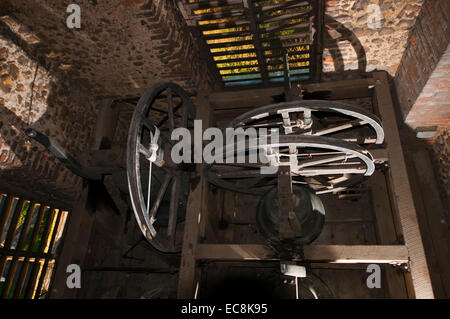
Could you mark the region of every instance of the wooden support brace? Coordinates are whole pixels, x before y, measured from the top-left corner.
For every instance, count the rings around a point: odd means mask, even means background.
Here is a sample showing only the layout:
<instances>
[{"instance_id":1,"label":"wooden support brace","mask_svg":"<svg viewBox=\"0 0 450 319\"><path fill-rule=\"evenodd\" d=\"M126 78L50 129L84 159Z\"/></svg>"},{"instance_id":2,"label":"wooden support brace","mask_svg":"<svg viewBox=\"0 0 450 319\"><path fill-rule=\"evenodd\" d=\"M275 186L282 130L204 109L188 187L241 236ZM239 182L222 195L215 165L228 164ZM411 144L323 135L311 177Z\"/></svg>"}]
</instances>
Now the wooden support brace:
<instances>
[{"instance_id":1,"label":"wooden support brace","mask_svg":"<svg viewBox=\"0 0 450 319\"><path fill-rule=\"evenodd\" d=\"M408 262L408 252L405 246L401 245L390 245L386 246L376 245L307 245L303 247L306 260L317 262L359 264L357 263L371 264L369 263L386 264L400 264ZM204 260L215 260L230 261L234 260L259 261L274 261L279 260L279 256L277 252L269 246L257 244L197 244L195 259ZM293 256L293 261L301 261L301 256Z\"/></svg>"},{"instance_id":2,"label":"wooden support brace","mask_svg":"<svg viewBox=\"0 0 450 319\"><path fill-rule=\"evenodd\" d=\"M195 298L198 285L195 252L199 238L203 237L205 233L208 220L208 199L209 187L207 181L202 175L202 165L198 165L197 169L197 173L199 180L191 186L191 191L188 200L185 221L184 235L179 276L177 298L182 299L190 298ZM197 117L201 119L204 127L208 127L211 122L210 114L211 116L209 101L204 93L199 95L197 106Z\"/></svg>"},{"instance_id":3,"label":"wooden support brace","mask_svg":"<svg viewBox=\"0 0 450 319\"><path fill-rule=\"evenodd\" d=\"M398 130L395 113L387 77L387 74L383 72L378 72L374 74L375 84L375 95L377 103L378 111L382 119L385 132L388 155L389 155L389 172L388 177L393 189L393 200L396 206L404 237L411 261L410 266L412 283L414 290L415 298L434 298L430 277L417 218L410 185L408 178L402 147Z\"/></svg>"}]
</instances>

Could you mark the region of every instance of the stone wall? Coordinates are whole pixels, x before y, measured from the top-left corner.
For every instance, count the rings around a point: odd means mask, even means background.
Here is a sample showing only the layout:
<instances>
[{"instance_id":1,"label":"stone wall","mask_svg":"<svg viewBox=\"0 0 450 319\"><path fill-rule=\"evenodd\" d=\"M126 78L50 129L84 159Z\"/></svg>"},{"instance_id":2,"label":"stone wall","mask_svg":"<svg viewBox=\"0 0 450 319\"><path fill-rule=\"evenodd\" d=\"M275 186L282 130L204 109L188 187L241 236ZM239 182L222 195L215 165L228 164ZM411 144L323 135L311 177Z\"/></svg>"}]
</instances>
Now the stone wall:
<instances>
[{"instance_id":1,"label":"stone wall","mask_svg":"<svg viewBox=\"0 0 450 319\"><path fill-rule=\"evenodd\" d=\"M29 141L23 133L26 128L32 127L53 138L80 160L88 160L81 157L89 148L95 126L99 104L97 100L105 97L120 98L140 96L149 86L161 81L172 81L191 91L207 88L211 80L205 64L200 62L195 40L187 29L174 1L156 0L123 0L118 2L81 0L76 2L81 8L81 29L70 29L66 26L67 8L74 1L32 0L5 0L0 13L0 165L0 187L23 191L24 184L31 190L24 193L37 193L72 200L75 187L82 180L70 173L55 157L34 141Z\"/></svg>"},{"instance_id":2,"label":"stone wall","mask_svg":"<svg viewBox=\"0 0 450 319\"><path fill-rule=\"evenodd\" d=\"M406 1L386 0L381 1L375 0L326 0L325 19L323 65L324 79L351 78L375 70L385 70L393 76L396 72L406 46L409 33L414 24L421 7L423 0L410 0ZM380 15L379 25L376 23L375 16L378 7Z\"/></svg>"},{"instance_id":3,"label":"stone wall","mask_svg":"<svg viewBox=\"0 0 450 319\"><path fill-rule=\"evenodd\" d=\"M57 199L65 202L73 200L81 179L71 173L49 152L37 142L29 140L24 133L25 128L34 128L55 140L76 157L88 148L96 119L96 100L84 90L73 83L64 72L54 70L52 66L31 57L17 44L5 35L6 31L3 27L0 31L0 184L1 190L15 192L19 190L43 199Z\"/></svg>"},{"instance_id":4,"label":"stone wall","mask_svg":"<svg viewBox=\"0 0 450 319\"><path fill-rule=\"evenodd\" d=\"M134 0L100 1L81 0L76 2L81 7L81 29L69 29L66 25L66 20L69 15L66 11L68 5L74 3L73 0L8 0L12 5L11 15L25 27L33 29L40 41L36 48L36 53L50 59L62 68L67 69L71 76L78 84L87 88L96 96L119 98L140 96L149 86L161 81L171 81L180 84L183 88L191 90L208 87L212 79L205 64L200 61L196 42L188 30L182 17L175 5L175 1L159 0Z\"/></svg>"}]
</instances>

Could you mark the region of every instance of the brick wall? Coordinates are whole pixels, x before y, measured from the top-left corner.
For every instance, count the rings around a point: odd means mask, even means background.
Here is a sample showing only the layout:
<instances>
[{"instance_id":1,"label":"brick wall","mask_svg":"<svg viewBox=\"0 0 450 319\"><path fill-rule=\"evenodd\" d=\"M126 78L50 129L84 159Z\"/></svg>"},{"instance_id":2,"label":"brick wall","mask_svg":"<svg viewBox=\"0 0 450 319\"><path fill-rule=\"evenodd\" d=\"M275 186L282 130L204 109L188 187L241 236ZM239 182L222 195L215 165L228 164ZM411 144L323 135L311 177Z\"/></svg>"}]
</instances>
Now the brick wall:
<instances>
[{"instance_id":1,"label":"brick wall","mask_svg":"<svg viewBox=\"0 0 450 319\"><path fill-rule=\"evenodd\" d=\"M417 19L416 23L408 39L408 44L394 79L400 108L405 123L412 129L422 126L439 126L436 136L428 141L433 149L433 159L440 182L441 190L448 198L450 194L449 185L450 176L448 160L450 109L450 50L449 46L450 32L449 24L450 14L450 0L426 0Z\"/></svg>"},{"instance_id":2,"label":"brick wall","mask_svg":"<svg viewBox=\"0 0 450 319\"><path fill-rule=\"evenodd\" d=\"M450 118L450 96L449 92L450 54L448 47L450 36L449 20L450 16L450 2L446 0L427 0L424 4L413 29L409 37L408 44L395 77L396 88L402 114L407 124L413 128L433 125L444 126L448 125Z\"/></svg>"}]
</instances>

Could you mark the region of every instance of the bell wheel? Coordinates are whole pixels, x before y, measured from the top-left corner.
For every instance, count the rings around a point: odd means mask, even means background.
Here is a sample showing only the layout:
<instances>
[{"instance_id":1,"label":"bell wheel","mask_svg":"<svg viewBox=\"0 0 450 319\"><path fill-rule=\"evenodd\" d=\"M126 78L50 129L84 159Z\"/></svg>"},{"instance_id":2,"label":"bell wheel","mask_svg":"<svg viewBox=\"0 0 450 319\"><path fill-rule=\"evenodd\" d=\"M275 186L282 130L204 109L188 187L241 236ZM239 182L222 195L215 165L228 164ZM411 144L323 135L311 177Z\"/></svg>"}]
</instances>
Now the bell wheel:
<instances>
[{"instance_id":1,"label":"bell wheel","mask_svg":"<svg viewBox=\"0 0 450 319\"><path fill-rule=\"evenodd\" d=\"M332 138L303 135L281 135L277 143L267 142L267 139L260 140L253 149L249 146L229 152L223 151L224 156L222 161L213 163L205 166L205 175L209 182L219 187L238 192L256 195L261 195L277 185L278 168L282 165L289 164L292 178L292 185L307 186L316 194L335 192L360 183L374 172L375 168L371 154L356 144ZM261 161L261 156L256 157L257 161L255 162L255 153L261 154L266 159Z\"/></svg>"},{"instance_id":2,"label":"bell wheel","mask_svg":"<svg viewBox=\"0 0 450 319\"><path fill-rule=\"evenodd\" d=\"M133 114L128 135L127 148L127 176L131 205L141 232L154 248L160 251L168 253L176 253L181 251L183 225L189 186L189 173L182 168L172 162L170 157L172 145L171 136L173 129L181 127L188 128L192 127L195 114L194 107L187 93L180 87L173 83L159 83L148 89L140 99Z\"/></svg>"},{"instance_id":3,"label":"bell wheel","mask_svg":"<svg viewBox=\"0 0 450 319\"><path fill-rule=\"evenodd\" d=\"M363 108L339 102L332 101L310 100L299 100L297 101L287 102L261 107L243 114L232 121L229 126L236 128L239 127L246 128L250 127L257 128L278 128L281 134L296 134L327 137L335 138L361 145L374 144L382 144L384 140L384 132L379 118Z\"/></svg>"}]
</instances>

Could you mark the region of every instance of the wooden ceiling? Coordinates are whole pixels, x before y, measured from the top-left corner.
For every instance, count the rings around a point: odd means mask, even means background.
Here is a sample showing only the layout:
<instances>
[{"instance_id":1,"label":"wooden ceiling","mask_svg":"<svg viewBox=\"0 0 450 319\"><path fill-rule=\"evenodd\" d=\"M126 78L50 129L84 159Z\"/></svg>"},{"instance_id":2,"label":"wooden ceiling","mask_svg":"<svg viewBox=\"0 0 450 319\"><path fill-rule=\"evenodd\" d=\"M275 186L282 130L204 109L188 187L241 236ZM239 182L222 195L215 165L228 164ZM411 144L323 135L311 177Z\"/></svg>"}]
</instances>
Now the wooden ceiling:
<instances>
[{"instance_id":1,"label":"wooden ceiling","mask_svg":"<svg viewBox=\"0 0 450 319\"><path fill-rule=\"evenodd\" d=\"M196 0L178 0L179 8L192 32L200 39L202 50L201 54L206 60L215 73L218 81L224 87L259 85L265 86L281 84L284 80L283 61L285 53L289 53L289 72L291 81L304 81L313 80L317 73L317 59L313 59L319 39L321 21L320 16L322 1L274 0L218 0L214 1Z\"/></svg>"}]
</instances>

